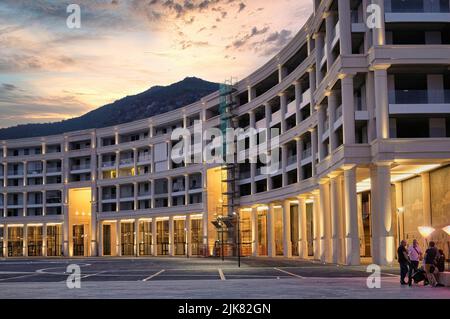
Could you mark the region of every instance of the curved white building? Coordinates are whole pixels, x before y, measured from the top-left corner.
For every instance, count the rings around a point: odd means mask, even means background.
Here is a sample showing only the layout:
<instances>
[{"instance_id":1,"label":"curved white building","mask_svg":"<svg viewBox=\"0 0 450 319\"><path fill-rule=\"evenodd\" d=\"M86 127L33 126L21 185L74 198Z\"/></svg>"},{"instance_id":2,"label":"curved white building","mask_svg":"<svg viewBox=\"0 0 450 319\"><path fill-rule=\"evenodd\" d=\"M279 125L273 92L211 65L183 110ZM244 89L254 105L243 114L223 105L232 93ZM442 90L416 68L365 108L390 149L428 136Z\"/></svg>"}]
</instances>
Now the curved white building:
<instances>
[{"instance_id":1,"label":"curved white building","mask_svg":"<svg viewBox=\"0 0 450 319\"><path fill-rule=\"evenodd\" d=\"M213 222L224 213L223 166L216 164L175 164L167 157L176 141L171 141L171 131L179 126L192 130L194 121L201 120L204 129L221 126L220 93L216 92L191 105L147 119L112 127L67 133L63 135L2 141L0 179L0 255L4 257L29 256L103 256L200 255L235 254L238 241L242 255L311 258L340 264L358 264L361 257L371 257L374 263L387 264L395 259L395 249L400 238L421 238L418 226L432 226L435 230L431 235L443 249L449 239L441 229L450 224L450 143L450 18L449 1L314 0L314 13L290 43L265 65L235 85L233 117L233 125L244 128L278 128L281 159L279 170L271 175L262 175L260 163L240 163L234 177L236 192L228 195L239 218L239 237L236 231L218 232ZM369 4L379 5L381 13L372 30L365 22L371 19L366 9Z\"/></svg>"}]
</instances>

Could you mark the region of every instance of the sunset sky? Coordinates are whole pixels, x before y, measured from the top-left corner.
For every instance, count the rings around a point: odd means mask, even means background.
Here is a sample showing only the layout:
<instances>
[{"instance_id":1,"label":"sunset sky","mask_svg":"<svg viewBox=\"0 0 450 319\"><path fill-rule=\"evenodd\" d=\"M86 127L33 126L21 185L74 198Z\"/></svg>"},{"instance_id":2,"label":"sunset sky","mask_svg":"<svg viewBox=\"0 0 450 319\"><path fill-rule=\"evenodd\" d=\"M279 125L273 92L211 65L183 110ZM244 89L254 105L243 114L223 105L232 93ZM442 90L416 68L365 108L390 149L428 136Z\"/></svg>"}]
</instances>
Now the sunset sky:
<instances>
[{"instance_id":1,"label":"sunset sky","mask_svg":"<svg viewBox=\"0 0 450 319\"><path fill-rule=\"evenodd\" d=\"M232 76L241 79L266 62L286 44L302 26L312 11L312 0L98 0L0 0L0 127L7 127L21 123L48 122L74 117L125 96L139 93L155 85L166 85L183 79L188 76L196 76L206 80L219 82ZM66 24L67 17L66 8L71 2L81 6L81 29L69 29Z\"/></svg>"}]
</instances>

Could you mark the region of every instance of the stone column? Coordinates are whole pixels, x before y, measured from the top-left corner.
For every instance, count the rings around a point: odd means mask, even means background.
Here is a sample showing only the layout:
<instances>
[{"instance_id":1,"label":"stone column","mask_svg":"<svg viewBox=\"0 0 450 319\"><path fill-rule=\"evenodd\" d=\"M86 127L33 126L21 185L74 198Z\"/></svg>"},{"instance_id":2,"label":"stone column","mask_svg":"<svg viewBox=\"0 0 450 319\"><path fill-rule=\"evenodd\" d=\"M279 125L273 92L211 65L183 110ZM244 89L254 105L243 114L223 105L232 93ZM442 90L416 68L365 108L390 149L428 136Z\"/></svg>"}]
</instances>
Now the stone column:
<instances>
[{"instance_id":1,"label":"stone column","mask_svg":"<svg viewBox=\"0 0 450 319\"><path fill-rule=\"evenodd\" d=\"M321 260L324 262L331 263L332 261L331 229L330 206L330 186L328 180L320 181L320 215L321 237Z\"/></svg>"},{"instance_id":2,"label":"stone column","mask_svg":"<svg viewBox=\"0 0 450 319\"><path fill-rule=\"evenodd\" d=\"M252 237L252 256L256 257L256 256L260 255L258 253L258 245L259 247L258 238L258 215L257 208L252 206L251 211L251 217Z\"/></svg>"},{"instance_id":3,"label":"stone column","mask_svg":"<svg viewBox=\"0 0 450 319\"><path fill-rule=\"evenodd\" d=\"M369 143L375 139L377 133L375 117L375 103L374 80L374 76L373 72L369 71L366 75L366 86L365 84L366 92L366 101L369 120L368 121L368 139Z\"/></svg>"},{"instance_id":4,"label":"stone column","mask_svg":"<svg viewBox=\"0 0 450 319\"><path fill-rule=\"evenodd\" d=\"M22 194L23 198L23 210L22 214L25 218L27 215L27 192L23 192Z\"/></svg>"},{"instance_id":5,"label":"stone column","mask_svg":"<svg viewBox=\"0 0 450 319\"><path fill-rule=\"evenodd\" d=\"M310 131L311 135L311 143L312 161L312 175L315 176L316 174L316 158L318 143L317 130L316 128L312 128Z\"/></svg>"},{"instance_id":6,"label":"stone column","mask_svg":"<svg viewBox=\"0 0 450 319\"><path fill-rule=\"evenodd\" d=\"M302 87L301 80L298 80L294 82L295 90L295 94L296 114L296 124L299 125L303 119L302 120L302 115L301 111L300 106L302 102Z\"/></svg>"},{"instance_id":7,"label":"stone column","mask_svg":"<svg viewBox=\"0 0 450 319\"><path fill-rule=\"evenodd\" d=\"M282 146L281 144L281 150L282 156L281 163L282 179L282 183L283 187L288 186L288 183L287 178L288 180L287 167L288 155L287 144L283 144Z\"/></svg>"},{"instance_id":8,"label":"stone column","mask_svg":"<svg viewBox=\"0 0 450 319\"><path fill-rule=\"evenodd\" d=\"M345 245L346 257L345 264L350 265L359 265L360 261L360 249L358 229L357 203L356 182L356 167L346 168L344 172L344 185L345 189L344 193L345 207Z\"/></svg>"},{"instance_id":9,"label":"stone column","mask_svg":"<svg viewBox=\"0 0 450 319\"><path fill-rule=\"evenodd\" d=\"M187 174L184 175L185 179L185 205L189 205L189 175Z\"/></svg>"},{"instance_id":10,"label":"stone column","mask_svg":"<svg viewBox=\"0 0 450 319\"><path fill-rule=\"evenodd\" d=\"M116 185L116 211L119 212L120 210L120 196L121 198L120 189L120 185Z\"/></svg>"},{"instance_id":11,"label":"stone column","mask_svg":"<svg viewBox=\"0 0 450 319\"><path fill-rule=\"evenodd\" d=\"M324 49L324 34L322 33L317 33L313 36L315 36L315 40L316 60L316 86L317 88L320 84L322 80L322 74L320 68L320 63L324 54L325 54Z\"/></svg>"},{"instance_id":12,"label":"stone column","mask_svg":"<svg viewBox=\"0 0 450 319\"><path fill-rule=\"evenodd\" d=\"M354 92L353 75L345 75L341 77L342 103L343 129L343 141L345 145L351 144L355 144L355 113L354 96Z\"/></svg>"},{"instance_id":13,"label":"stone column","mask_svg":"<svg viewBox=\"0 0 450 319\"><path fill-rule=\"evenodd\" d=\"M320 191L317 190L313 191L314 202L313 210L314 208L313 215L313 241L314 259L316 260L320 260L320 255L321 249L320 244L320 199L319 192Z\"/></svg>"},{"instance_id":14,"label":"stone column","mask_svg":"<svg viewBox=\"0 0 450 319\"><path fill-rule=\"evenodd\" d=\"M385 139L389 138L389 103L388 96L387 73L387 68L390 66L378 66L374 71L375 96L376 126L377 138L381 139Z\"/></svg>"},{"instance_id":15,"label":"stone column","mask_svg":"<svg viewBox=\"0 0 450 319\"><path fill-rule=\"evenodd\" d=\"M254 87L248 86L248 101L251 102L256 96L256 91Z\"/></svg>"},{"instance_id":16,"label":"stone column","mask_svg":"<svg viewBox=\"0 0 450 319\"><path fill-rule=\"evenodd\" d=\"M271 203L269 205L269 209L267 213L267 227L268 247L268 257L275 257L276 255L275 236L275 232L274 209L274 205L275 204Z\"/></svg>"},{"instance_id":17,"label":"stone column","mask_svg":"<svg viewBox=\"0 0 450 319\"><path fill-rule=\"evenodd\" d=\"M290 205L290 201L288 200L284 200L282 205L283 215L283 256L286 257L292 257L292 251L291 230L291 222Z\"/></svg>"},{"instance_id":18,"label":"stone column","mask_svg":"<svg viewBox=\"0 0 450 319\"><path fill-rule=\"evenodd\" d=\"M168 207L171 207L172 205L172 177L169 176L167 179L168 183L167 186L168 184Z\"/></svg>"},{"instance_id":19,"label":"stone column","mask_svg":"<svg viewBox=\"0 0 450 319\"><path fill-rule=\"evenodd\" d=\"M133 150L133 164L134 176L137 176L138 174L138 151L135 147Z\"/></svg>"},{"instance_id":20,"label":"stone column","mask_svg":"<svg viewBox=\"0 0 450 319\"><path fill-rule=\"evenodd\" d=\"M352 53L351 34L351 18L350 5L350 1L339 1L338 6L339 23L340 33L340 55L349 55Z\"/></svg>"},{"instance_id":21,"label":"stone column","mask_svg":"<svg viewBox=\"0 0 450 319\"><path fill-rule=\"evenodd\" d=\"M301 137L297 137L296 140L297 160L297 182L300 183L304 178L304 176L301 163L303 158L303 140Z\"/></svg>"},{"instance_id":22,"label":"stone column","mask_svg":"<svg viewBox=\"0 0 450 319\"><path fill-rule=\"evenodd\" d=\"M280 94L279 92L280 102L280 107L281 123L280 121L281 126L281 130L280 134L285 133L287 129L286 128L286 123L287 105L287 96L286 92L281 92Z\"/></svg>"},{"instance_id":23,"label":"stone column","mask_svg":"<svg viewBox=\"0 0 450 319\"><path fill-rule=\"evenodd\" d=\"M286 77L288 73L286 67L285 68L282 64L278 65L278 73L279 83L281 83L285 77Z\"/></svg>"},{"instance_id":24,"label":"stone column","mask_svg":"<svg viewBox=\"0 0 450 319\"><path fill-rule=\"evenodd\" d=\"M139 194L138 184L137 182L133 182L133 198L134 206L134 210L138 210L139 209L138 204L138 192Z\"/></svg>"},{"instance_id":25,"label":"stone column","mask_svg":"<svg viewBox=\"0 0 450 319\"><path fill-rule=\"evenodd\" d=\"M333 63L332 49L331 46L333 38L332 36L332 32L334 28L334 21L333 12L329 11L325 13L326 35L325 34L326 50L325 54L327 58L327 70L330 70Z\"/></svg>"},{"instance_id":26,"label":"stone column","mask_svg":"<svg viewBox=\"0 0 450 319\"><path fill-rule=\"evenodd\" d=\"M298 250L299 258L303 258L304 259L308 257L308 253L307 230L307 224L306 203L305 199L303 196L299 196L298 199L299 204L298 205L298 225L299 235Z\"/></svg>"},{"instance_id":27,"label":"stone column","mask_svg":"<svg viewBox=\"0 0 450 319\"><path fill-rule=\"evenodd\" d=\"M392 225L391 195L390 170L390 163L376 163L371 169L371 178L372 176L371 191L376 194L372 194L372 202L377 202L372 213L373 228L372 235L372 242L374 246L373 263L380 265L387 265L392 263L394 258L394 241Z\"/></svg>"},{"instance_id":28,"label":"stone column","mask_svg":"<svg viewBox=\"0 0 450 319\"><path fill-rule=\"evenodd\" d=\"M168 153L167 158L167 169L170 170L172 169L172 160L171 156L172 150L172 145L170 140L168 141L167 142L167 155Z\"/></svg>"},{"instance_id":29,"label":"stone column","mask_svg":"<svg viewBox=\"0 0 450 319\"><path fill-rule=\"evenodd\" d=\"M331 225L332 251L332 262L337 264L340 260L339 255L340 257L340 245L339 241L340 231L340 214L341 216L340 207L340 202L339 204L340 199L338 189L338 179L335 177L330 177L330 196L331 218Z\"/></svg>"},{"instance_id":30,"label":"stone column","mask_svg":"<svg viewBox=\"0 0 450 319\"><path fill-rule=\"evenodd\" d=\"M319 162L323 160L325 156L325 148L323 142L322 144L323 135L325 131L324 125L325 119L325 110L323 106L319 105L317 109L318 115L318 127L317 131L318 137L318 152Z\"/></svg>"},{"instance_id":31,"label":"stone column","mask_svg":"<svg viewBox=\"0 0 450 319\"><path fill-rule=\"evenodd\" d=\"M337 137L334 131L334 124L336 120L336 108L338 107L337 102L337 97L335 92L331 91L329 97L328 95L328 100L329 122L329 134L330 146L331 152L337 148L338 144Z\"/></svg>"}]
</instances>

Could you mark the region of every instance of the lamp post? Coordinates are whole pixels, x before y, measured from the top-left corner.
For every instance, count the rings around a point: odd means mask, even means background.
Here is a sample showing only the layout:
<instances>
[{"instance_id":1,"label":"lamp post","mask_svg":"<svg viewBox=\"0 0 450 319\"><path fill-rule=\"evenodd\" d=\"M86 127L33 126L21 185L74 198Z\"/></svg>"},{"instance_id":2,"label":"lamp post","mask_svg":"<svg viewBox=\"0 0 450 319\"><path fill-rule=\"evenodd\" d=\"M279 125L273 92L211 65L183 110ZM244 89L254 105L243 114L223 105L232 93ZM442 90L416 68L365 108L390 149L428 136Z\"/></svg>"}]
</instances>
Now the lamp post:
<instances>
[{"instance_id":1,"label":"lamp post","mask_svg":"<svg viewBox=\"0 0 450 319\"><path fill-rule=\"evenodd\" d=\"M240 235L240 217L238 213L234 212L233 211L233 215L236 216L237 222L237 237L238 259L238 266L240 269L241 262L240 257L241 253L241 249L240 244L241 246Z\"/></svg>"},{"instance_id":2,"label":"lamp post","mask_svg":"<svg viewBox=\"0 0 450 319\"><path fill-rule=\"evenodd\" d=\"M429 226L420 226L419 225L418 230L421 235L425 240L426 244L427 247L428 245L427 238L436 230L433 227Z\"/></svg>"}]
</instances>

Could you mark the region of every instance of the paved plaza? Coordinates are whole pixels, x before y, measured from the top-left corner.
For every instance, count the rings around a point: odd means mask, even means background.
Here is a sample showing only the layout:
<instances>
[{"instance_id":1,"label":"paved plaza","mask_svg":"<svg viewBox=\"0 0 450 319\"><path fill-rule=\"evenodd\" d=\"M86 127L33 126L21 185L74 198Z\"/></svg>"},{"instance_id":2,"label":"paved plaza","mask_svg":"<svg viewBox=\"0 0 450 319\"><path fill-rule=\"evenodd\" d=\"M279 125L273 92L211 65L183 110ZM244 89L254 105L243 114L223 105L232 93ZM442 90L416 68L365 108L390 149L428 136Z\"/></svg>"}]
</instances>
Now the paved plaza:
<instances>
[{"instance_id":1,"label":"paved plaza","mask_svg":"<svg viewBox=\"0 0 450 319\"><path fill-rule=\"evenodd\" d=\"M450 288L432 288L420 286L407 287L399 285L398 269L394 267L383 267L381 274L381 288L369 289L366 284L369 274L366 270L366 266L354 266L348 267L321 264L317 262L288 259L273 259L243 258L239 269L236 259L223 260L210 258L94 258L72 259L10 259L0 261L0 298L177 298L181 299L192 298L206 299L211 298L248 298L255 299L262 298L275 299L298 298L450 298ZM67 266L75 263L80 266L81 288L69 289L66 283L68 277Z\"/></svg>"}]
</instances>

